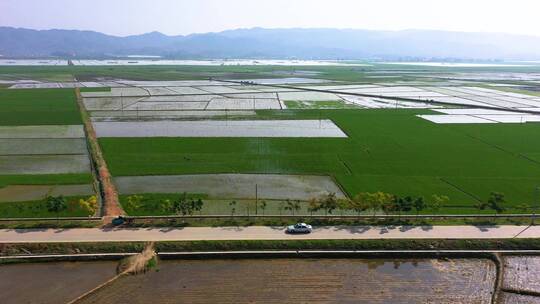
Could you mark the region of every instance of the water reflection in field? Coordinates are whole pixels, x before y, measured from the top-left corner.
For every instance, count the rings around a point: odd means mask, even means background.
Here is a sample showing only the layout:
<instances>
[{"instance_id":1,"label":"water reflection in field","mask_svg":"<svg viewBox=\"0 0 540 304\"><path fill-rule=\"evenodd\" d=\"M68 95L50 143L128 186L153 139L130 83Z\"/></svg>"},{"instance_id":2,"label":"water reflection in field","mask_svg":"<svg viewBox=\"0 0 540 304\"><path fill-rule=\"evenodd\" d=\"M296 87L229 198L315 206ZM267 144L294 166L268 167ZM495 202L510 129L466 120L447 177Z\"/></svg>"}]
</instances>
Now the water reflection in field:
<instances>
[{"instance_id":1,"label":"water reflection in field","mask_svg":"<svg viewBox=\"0 0 540 304\"><path fill-rule=\"evenodd\" d=\"M123 277L89 297L82 303L291 303L295 302L300 303L490 303L495 277L495 267L492 262L485 260L401 260L389 261L385 260L333 259L315 260L276 259L272 260L222 260L200 261L161 261L158 270L139 276Z\"/></svg>"}]
</instances>

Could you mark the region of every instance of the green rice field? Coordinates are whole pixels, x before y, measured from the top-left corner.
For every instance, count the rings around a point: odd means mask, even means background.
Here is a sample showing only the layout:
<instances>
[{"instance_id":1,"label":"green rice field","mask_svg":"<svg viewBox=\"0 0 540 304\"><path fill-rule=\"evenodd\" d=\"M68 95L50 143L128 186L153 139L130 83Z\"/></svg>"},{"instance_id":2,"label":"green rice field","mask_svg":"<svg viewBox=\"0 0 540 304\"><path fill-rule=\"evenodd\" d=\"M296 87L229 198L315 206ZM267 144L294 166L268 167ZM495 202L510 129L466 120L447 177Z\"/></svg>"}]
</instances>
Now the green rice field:
<instances>
[{"instance_id":1,"label":"green rice field","mask_svg":"<svg viewBox=\"0 0 540 304\"><path fill-rule=\"evenodd\" d=\"M79 174L51 174L29 175L0 175L0 188L8 185L45 185L74 184L87 184L92 183L93 179L91 173L81 173Z\"/></svg>"},{"instance_id":2,"label":"green rice field","mask_svg":"<svg viewBox=\"0 0 540 304\"><path fill-rule=\"evenodd\" d=\"M256 173L327 174L335 177L350 196L366 191L382 191L395 194L430 197L434 194L450 196L450 203L442 210L449 213L478 212L472 207L480 201L485 201L492 191L504 193L510 207L526 203L533 204L535 187L540 184L540 141L534 140L536 134L540 134L540 124L441 125L436 124L417 118L415 114L427 114L429 110L289 110L285 111L258 111L259 117L267 119L303 119L323 117L331 119L350 136L345 139L235 138L101 138L100 142L113 175L195 174L200 173Z\"/></svg>"},{"instance_id":3,"label":"green rice field","mask_svg":"<svg viewBox=\"0 0 540 304\"><path fill-rule=\"evenodd\" d=\"M0 89L0 127L4 128L4 139L0 139L0 155L0 188L10 185L45 185L90 184L94 181L90 171L79 173L68 174L65 167L77 164L64 161L61 163L45 161L49 158L67 158L77 157L87 162L85 138L78 138L84 135L80 126L82 122L73 89L20 89L14 90ZM25 217L88 216L87 212L81 209L74 203L68 203L68 208L58 214L54 214L48 211L44 200L26 202L8 203L0 203L0 217ZM29 167L37 170L46 166L59 174L24 174ZM15 129L22 127L26 128L20 135ZM69 200L76 202L79 197L74 197ZM46 132L48 128L52 128L50 132Z\"/></svg>"},{"instance_id":4,"label":"green rice field","mask_svg":"<svg viewBox=\"0 0 540 304\"><path fill-rule=\"evenodd\" d=\"M71 89L20 89L14 90L0 89L0 125L6 126L33 125L74 125L82 123L79 111L76 102L75 90Z\"/></svg>"}]
</instances>

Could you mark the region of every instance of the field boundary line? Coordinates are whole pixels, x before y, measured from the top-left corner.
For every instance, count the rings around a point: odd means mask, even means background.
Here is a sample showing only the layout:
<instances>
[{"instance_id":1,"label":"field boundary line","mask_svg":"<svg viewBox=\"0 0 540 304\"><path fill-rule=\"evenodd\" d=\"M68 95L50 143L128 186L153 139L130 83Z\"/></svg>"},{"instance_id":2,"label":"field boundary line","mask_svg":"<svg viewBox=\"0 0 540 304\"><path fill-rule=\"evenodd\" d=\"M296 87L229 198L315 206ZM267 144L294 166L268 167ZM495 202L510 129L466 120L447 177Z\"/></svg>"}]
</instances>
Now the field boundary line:
<instances>
[{"instance_id":1,"label":"field boundary line","mask_svg":"<svg viewBox=\"0 0 540 304\"><path fill-rule=\"evenodd\" d=\"M540 215L530 214L445 214L439 214L399 215L397 214L387 215L312 215L307 214L299 215L283 214L247 215L215 214L217 215L194 215L190 216L172 215L140 216L125 216L126 219L131 220L162 219L238 219L246 219L261 218L276 219L280 218L287 219L351 219L366 220L375 219L379 220L392 219L408 219L412 220L417 219L444 219L448 218L461 219L488 218L490 219L527 218L531 218L533 217L540 218ZM471 227L475 225L467 225Z\"/></svg>"},{"instance_id":2,"label":"field boundary line","mask_svg":"<svg viewBox=\"0 0 540 304\"><path fill-rule=\"evenodd\" d=\"M98 217L95 216L91 217L70 217L48 218L0 218L0 222L14 222L35 221L101 221L103 217Z\"/></svg>"},{"instance_id":3,"label":"field boundary line","mask_svg":"<svg viewBox=\"0 0 540 304\"><path fill-rule=\"evenodd\" d=\"M312 255L316 255L321 258L335 258L341 255L348 255L344 258L353 258L356 254L360 258L378 256L385 256L390 257L394 256L417 257L417 255L436 256L452 256L455 258L469 258L469 255L482 255L478 258L485 258L484 254L499 254L505 256L531 256L540 255L540 250L470 250L466 249L462 250L457 249L409 250L336 250L332 249L328 250L306 249L290 250L258 250L233 250L229 251L225 250L199 251L171 251L157 252L157 256L164 259L203 258L221 258L225 256L233 257L237 256L242 257L250 257L247 255L268 255L266 256L294 255L300 257ZM68 254L47 254L0 256L0 260L40 260L44 259L80 261L97 260L117 260L139 254L138 252L116 252L114 253L90 253Z\"/></svg>"},{"instance_id":4,"label":"field boundary line","mask_svg":"<svg viewBox=\"0 0 540 304\"><path fill-rule=\"evenodd\" d=\"M522 158L530 162L535 164L540 165L540 162L534 159L532 159L523 154L510 151L505 149L505 148L489 143L489 142L477 137L465 132L461 133L464 134L468 137L478 141L490 147L506 153L509 154L514 157Z\"/></svg>"},{"instance_id":5,"label":"field boundary line","mask_svg":"<svg viewBox=\"0 0 540 304\"><path fill-rule=\"evenodd\" d=\"M101 212L102 216L113 216L124 215L125 213L119 202L118 192L114 183L106 162L97 139L96 133L93 127L91 119L86 110L81 93L79 88L76 88L75 91L79 108L84 125L84 129L90 153L91 162L95 166L92 171L97 183L102 197Z\"/></svg>"},{"instance_id":6,"label":"field boundary line","mask_svg":"<svg viewBox=\"0 0 540 304\"><path fill-rule=\"evenodd\" d=\"M37 156L35 157L44 156L70 156L87 155L89 151L85 151L85 153L63 153L57 154L59 153L47 154L0 154L1 157L8 157L15 156L13 157L22 156L26 157Z\"/></svg>"},{"instance_id":7,"label":"field boundary line","mask_svg":"<svg viewBox=\"0 0 540 304\"><path fill-rule=\"evenodd\" d=\"M449 185L455 189L469 196L478 202L482 202L482 200L476 196L471 193L468 192L454 184L441 177L441 178L438 179L445 183Z\"/></svg>"}]
</instances>

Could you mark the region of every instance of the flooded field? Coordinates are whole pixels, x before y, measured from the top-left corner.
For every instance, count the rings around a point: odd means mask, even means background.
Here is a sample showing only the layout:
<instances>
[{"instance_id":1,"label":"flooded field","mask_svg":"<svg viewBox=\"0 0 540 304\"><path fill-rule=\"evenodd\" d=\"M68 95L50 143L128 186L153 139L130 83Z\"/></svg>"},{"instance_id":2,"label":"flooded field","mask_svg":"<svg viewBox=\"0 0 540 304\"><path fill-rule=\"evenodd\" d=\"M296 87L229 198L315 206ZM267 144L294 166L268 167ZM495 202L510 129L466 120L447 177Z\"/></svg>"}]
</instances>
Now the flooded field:
<instances>
[{"instance_id":1,"label":"flooded field","mask_svg":"<svg viewBox=\"0 0 540 304\"><path fill-rule=\"evenodd\" d=\"M540 275L540 257L536 256L510 256L504 258L504 278L503 287L516 290L522 290L536 292L540 292L540 283L539 279Z\"/></svg>"},{"instance_id":2,"label":"flooded field","mask_svg":"<svg viewBox=\"0 0 540 304\"><path fill-rule=\"evenodd\" d=\"M540 297L529 296L503 292L503 293L500 294L498 302L500 304L540 304Z\"/></svg>"},{"instance_id":3,"label":"flooded field","mask_svg":"<svg viewBox=\"0 0 540 304\"><path fill-rule=\"evenodd\" d=\"M93 294L78 303L277 303L473 303L490 303L494 283L495 265L488 260L456 260L450 261L428 260L397 260L393 261L377 260L333 260L293 260L242 260L164 261L160 262L158 271L152 271L144 275L123 277Z\"/></svg>"},{"instance_id":4,"label":"flooded field","mask_svg":"<svg viewBox=\"0 0 540 304\"><path fill-rule=\"evenodd\" d=\"M295 138L300 137L323 138L327 137L332 138L346 138L347 136L332 120L325 119L323 120L253 120L225 121L221 120L205 121L160 121L138 122L94 122L94 127L98 137L290 137Z\"/></svg>"},{"instance_id":5,"label":"flooded field","mask_svg":"<svg viewBox=\"0 0 540 304\"><path fill-rule=\"evenodd\" d=\"M212 198L224 198L251 199L255 198L254 188L258 185L258 197L268 199L292 199L307 200L313 197L318 197L327 193L336 193L337 198L344 198L345 195L333 179L327 176L278 175L266 174L199 174L197 175L159 176L138 176L118 177L114 178L120 194L163 193L182 193L182 192L207 194Z\"/></svg>"},{"instance_id":6,"label":"flooded field","mask_svg":"<svg viewBox=\"0 0 540 304\"><path fill-rule=\"evenodd\" d=\"M95 195L93 185L89 184L83 184L81 185L9 185L0 189L0 203L5 202L22 202L43 199L49 195L52 196L57 196L62 195L66 196Z\"/></svg>"},{"instance_id":7,"label":"flooded field","mask_svg":"<svg viewBox=\"0 0 540 304\"><path fill-rule=\"evenodd\" d=\"M24 264L10 265L0 265L0 302L3 304L28 304L32 303L47 304L56 304L69 302L100 284L108 280L116 275L116 262L80 262L74 263L62 262L60 263Z\"/></svg>"}]
</instances>

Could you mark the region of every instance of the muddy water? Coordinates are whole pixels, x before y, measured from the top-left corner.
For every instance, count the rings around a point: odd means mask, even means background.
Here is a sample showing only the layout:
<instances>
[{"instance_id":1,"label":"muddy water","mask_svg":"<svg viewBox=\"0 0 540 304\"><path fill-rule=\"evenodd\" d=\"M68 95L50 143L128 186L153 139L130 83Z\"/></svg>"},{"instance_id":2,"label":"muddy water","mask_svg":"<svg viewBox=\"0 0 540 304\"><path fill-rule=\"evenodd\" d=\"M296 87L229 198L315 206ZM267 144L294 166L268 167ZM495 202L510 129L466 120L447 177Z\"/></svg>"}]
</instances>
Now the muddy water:
<instances>
[{"instance_id":1,"label":"muddy water","mask_svg":"<svg viewBox=\"0 0 540 304\"><path fill-rule=\"evenodd\" d=\"M486 260L453 260L449 261L427 260L397 260L393 261L377 260L350 260L346 259L334 260L290 260L227 260L193 261L161 261L158 271L152 271L143 275L123 277L100 290L84 300L80 303L281 303L490 303L495 277L495 264Z\"/></svg>"},{"instance_id":2,"label":"muddy water","mask_svg":"<svg viewBox=\"0 0 540 304\"><path fill-rule=\"evenodd\" d=\"M540 297L528 296L502 292L499 296L498 304L540 304Z\"/></svg>"},{"instance_id":3,"label":"muddy water","mask_svg":"<svg viewBox=\"0 0 540 304\"><path fill-rule=\"evenodd\" d=\"M50 304L66 303L74 299L116 275L116 262L79 262L75 263L63 262L61 263L23 264L11 265L0 265L0 303L5 304L27 304L31 303Z\"/></svg>"},{"instance_id":4,"label":"muddy water","mask_svg":"<svg viewBox=\"0 0 540 304\"><path fill-rule=\"evenodd\" d=\"M540 292L540 256L510 256L504 258L504 264L503 287L515 290L522 290L536 292Z\"/></svg>"}]
</instances>

